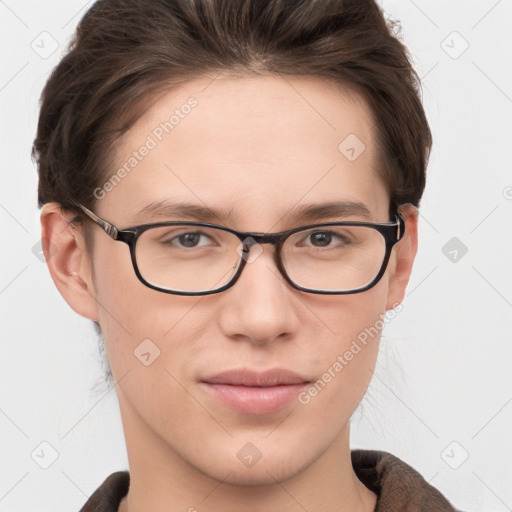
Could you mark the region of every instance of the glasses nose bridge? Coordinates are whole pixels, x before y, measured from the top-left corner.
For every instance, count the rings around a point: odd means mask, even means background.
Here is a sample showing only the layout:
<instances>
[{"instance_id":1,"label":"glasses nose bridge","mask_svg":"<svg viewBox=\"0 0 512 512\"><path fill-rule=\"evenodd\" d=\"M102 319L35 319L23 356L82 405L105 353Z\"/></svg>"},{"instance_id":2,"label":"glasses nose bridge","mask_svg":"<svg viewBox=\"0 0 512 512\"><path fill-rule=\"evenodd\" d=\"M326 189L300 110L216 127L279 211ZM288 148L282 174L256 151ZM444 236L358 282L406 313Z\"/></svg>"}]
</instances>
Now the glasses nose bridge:
<instances>
[{"instance_id":1,"label":"glasses nose bridge","mask_svg":"<svg viewBox=\"0 0 512 512\"><path fill-rule=\"evenodd\" d=\"M242 271L246 263L250 262L250 249L255 245L270 244L274 246L273 257L275 263L279 271L285 276L280 257L280 252L281 242L285 237L286 235L282 233L272 234L249 232L239 233L239 237L242 242L242 253L240 254L242 261L241 260Z\"/></svg>"},{"instance_id":2,"label":"glasses nose bridge","mask_svg":"<svg viewBox=\"0 0 512 512\"><path fill-rule=\"evenodd\" d=\"M282 238L283 238L283 234L269 234L253 233L250 232L246 233L242 233L241 236L242 240L244 243L249 239L249 248L256 243L261 244L268 244L277 245Z\"/></svg>"},{"instance_id":3,"label":"glasses nose bridge","mask_svg":"<svg viewBox=\"0 0 512 512\"><path fill-rule=\"evenodd\" d=\"M250 232L240 233L240 238L242 242L243 248L243 253L249 253L250 249L255 245L271 244L275 247L274 258L276 264L280 269L280 261L279 248L283 239L286 235L282 233L273 234Z\"/></svg>"}]
</instances>

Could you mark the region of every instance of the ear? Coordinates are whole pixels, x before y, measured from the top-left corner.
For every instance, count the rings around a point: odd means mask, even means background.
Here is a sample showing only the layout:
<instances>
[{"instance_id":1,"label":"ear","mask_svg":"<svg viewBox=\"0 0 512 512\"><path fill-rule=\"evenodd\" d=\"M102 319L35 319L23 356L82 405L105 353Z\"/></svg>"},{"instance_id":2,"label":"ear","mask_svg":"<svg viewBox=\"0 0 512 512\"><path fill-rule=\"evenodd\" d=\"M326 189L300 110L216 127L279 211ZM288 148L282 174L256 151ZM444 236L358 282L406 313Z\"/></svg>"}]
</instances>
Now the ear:
<instances>
[{"instance_id":1,"label":"ear","mask_svg":"<svg viewBox=\"0 0 512 512\"><path fill-rule=\"evenodd\" d=\"M400 211L405 222L405 232L403 238L394 246L390 262L391 264L391 270L389 274L389 281L388 298L386 308L387 310L392 309L403 301L417 251L418 245L418 236L417 232L418 224L418 210L411 204L401 206Z\"/></svg>"},{"instance_id":2,"label":"ear","mask_svg":"<svg viewBox=\"0 0 512 512\"><path fill-rule=\"evenodd\" d=\"M82 316L98 322L98 311L92 277L91 257L86 251L85 240L80 225L72 222L73 214L62 210L60 204L52 202L44 205L41 212L41 223L42 233L41 244L51 276L60 293L73 310Z\"/></svg>"}]
</instances>

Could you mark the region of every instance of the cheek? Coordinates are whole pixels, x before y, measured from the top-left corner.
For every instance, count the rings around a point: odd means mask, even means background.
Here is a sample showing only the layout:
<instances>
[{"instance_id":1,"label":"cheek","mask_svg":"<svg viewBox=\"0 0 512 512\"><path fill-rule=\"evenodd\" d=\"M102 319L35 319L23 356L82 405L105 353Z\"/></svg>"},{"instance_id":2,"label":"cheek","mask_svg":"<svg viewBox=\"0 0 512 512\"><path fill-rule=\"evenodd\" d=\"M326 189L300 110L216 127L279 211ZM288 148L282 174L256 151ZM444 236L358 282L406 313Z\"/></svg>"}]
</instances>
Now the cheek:
<instances>
[{"instance_id":1,"label":"cheek","mask_svg":"<svg viewBox=\"0 0 512 512\"><path fill-rule=\"evenodd\" d=\"M191 317L195 317L193 309L202 297L185 297L162 293L149 288L139 281L132 266L128 246L107 240L105 244L97 243L94 260L95 297L98 307L99 321L105 342L107 352L113 373L123 374L135 365L140 366L142 354L150 353L149 359L154 360L156 364L165 358L167 340L171 337L175 340L173 347L179 355L188 352L181 350L181 344L190 345L189 325Z\"/></svg>"},{"instance_id":2,"label":"cheek","mask_svg":"<svg viewBox=\"0 0 512 512\"><path fill-rule=\"evenodd\" d=\"M377 286L363 293L342 297L332 308L324 309L324 322L329 328L330 336L319 340L313 358L315 367L319 369L318 379L299 398L299 402L308 407L321 409L323 415L332 415L339 418L334 423L351 415L362 399L371 379L378 353L380 336L383 327L388 285L382 280Z\"/></svg>"}]
</instances>

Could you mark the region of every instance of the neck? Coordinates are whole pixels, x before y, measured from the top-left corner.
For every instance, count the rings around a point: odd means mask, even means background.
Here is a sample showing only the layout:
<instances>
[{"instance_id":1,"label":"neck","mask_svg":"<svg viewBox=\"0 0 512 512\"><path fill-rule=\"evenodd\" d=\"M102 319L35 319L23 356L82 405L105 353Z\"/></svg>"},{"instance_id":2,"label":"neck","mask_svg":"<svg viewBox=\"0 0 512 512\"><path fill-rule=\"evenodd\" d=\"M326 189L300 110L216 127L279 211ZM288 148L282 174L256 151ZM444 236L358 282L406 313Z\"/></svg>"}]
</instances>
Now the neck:
<instances>
[{"instance_id":1,"label":"neck","mask_svg":"<svg viewBox=\"0 0 512 512\"><path fill-rule=\"evenodd\" d=\"M252 483L238 482L234 472L228 472L221 478L210 475L189 463L167 445L162 438L153 432L133 410L124 408L122 412L124 433L128 451L130 478L129 492L121 502L118 512L130 512L167 510L165 512L223 512L230 510L245 512L276 510L286 512L373 512L377 497L357 479L352 467L349 444L349 425L320 456L294 475L281 479L275 465Z\"/></svg>"}]
</instances>

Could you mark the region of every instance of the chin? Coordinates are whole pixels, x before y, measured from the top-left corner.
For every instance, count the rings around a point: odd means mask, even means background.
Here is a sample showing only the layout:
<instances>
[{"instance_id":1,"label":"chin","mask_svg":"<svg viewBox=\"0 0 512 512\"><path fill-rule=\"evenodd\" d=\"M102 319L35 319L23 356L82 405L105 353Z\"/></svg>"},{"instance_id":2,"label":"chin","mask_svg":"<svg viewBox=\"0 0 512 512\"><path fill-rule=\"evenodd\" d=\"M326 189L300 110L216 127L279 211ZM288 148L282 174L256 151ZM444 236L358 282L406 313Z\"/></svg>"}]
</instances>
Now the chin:
<instances>
[{"instance_id":1,"label":"chin","mask_svg":"<svg viewBox=\"0 0 512 512\"><path fill-rule=\"evenodd\" d=\"M270 467L266 466L262 466L258 468L254 467L249 469L237 467L226 468L226 472L221 474L216 467L214 470L214 474L206 473L208 476L225 484L241 487L251 487L273 485L278 481L282 482L294 476L299 471L293 471L288 464L285 468L276 465L274 468L272 464Z\"/></svg>"},{"instance_id":2,"label":"chin","mask_svg":"<svg viewBox=\"0 0 512 512\"><path fill-rule=\"evenodd\" d=\"M222 454L212 455L213 465L207 460L205 464L197 465L196 468L204 474L211 478L229 485L242 486L253 486L272 485L279 481L285 481L295 476L309 464L307 460L297 460L292 447L289 452L283 451L279 453L274 452L270 455L262 454L260 459L251 466L246 466L240 460L236 452L228 451L230 457L224 457ZM218 463L223 459L222 464Z\"/></svg>"}]
</instances>

